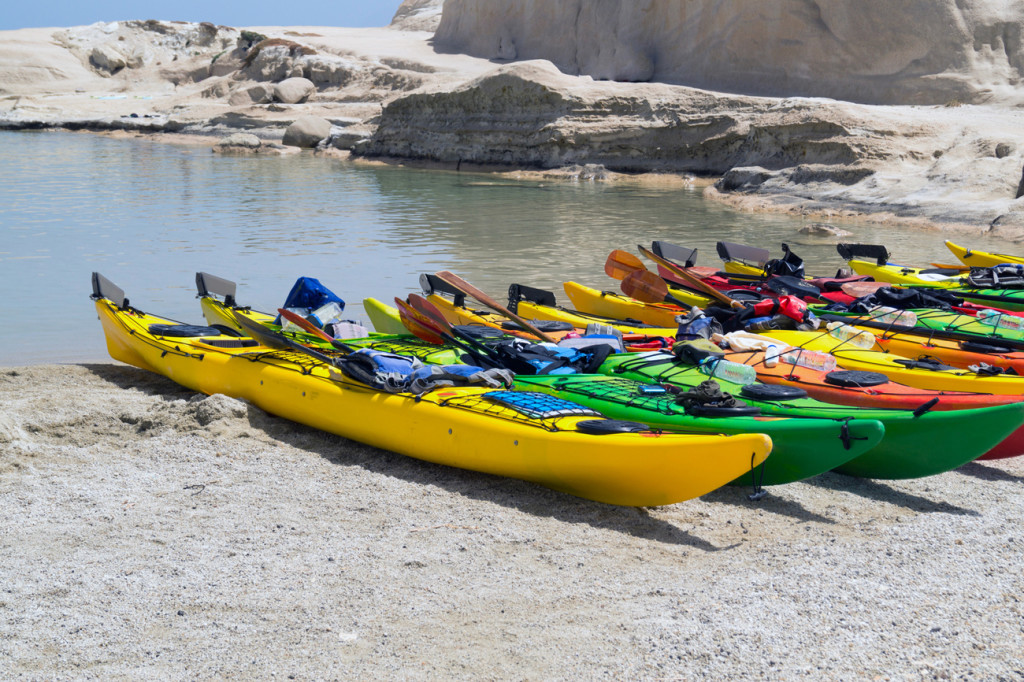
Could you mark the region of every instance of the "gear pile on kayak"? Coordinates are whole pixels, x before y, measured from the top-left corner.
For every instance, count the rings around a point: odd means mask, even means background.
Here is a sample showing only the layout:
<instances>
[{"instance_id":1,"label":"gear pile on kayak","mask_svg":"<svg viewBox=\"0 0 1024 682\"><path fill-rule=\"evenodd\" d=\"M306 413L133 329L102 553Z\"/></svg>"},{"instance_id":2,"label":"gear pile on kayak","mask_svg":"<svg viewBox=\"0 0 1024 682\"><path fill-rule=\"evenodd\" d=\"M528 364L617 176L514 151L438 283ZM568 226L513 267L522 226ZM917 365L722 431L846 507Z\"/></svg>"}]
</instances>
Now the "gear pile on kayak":
<instances>
[{"instance_id":1,"label":"gear pile on kayak","mask_svg":"<svg viewBox=\"0 0 1024 682\"><path fill-rule=\"evenodd\" d=\"M394 299L394 306L373 298L362 302L376 332L344 316L345 301L314 278L300 278L277 310L265 314L238 303L235 283L204 272L195 276L204 325L184 323L152 315L130 305L123 291L97 272L92 275L92 294L112 358L165 376L193 390L244 399L272 414L357 441L427 461L531 481L573 495L615 505L658 506L688 500L727 485L752 487L751 500L766 494L764 487L792 483L829 471L875 479L919 478L951 470L971 461L1024 455L1024 258L972 251L946 243L964 265L912 268L892 264L884 246L841 244L838 250L851 267L830 277L808 277L805 262L786 245L774 260L767 250L719 242L720 269L697 265L697 250L664 242L637 249L658 267L653 271L629 251L613 251L604 273L621 283L621 294L566 281L563 288L572 308L559 305L555 293L512 282L505 306L450 271L423 274L420 292Z\"/></svg>"}]
</instances>

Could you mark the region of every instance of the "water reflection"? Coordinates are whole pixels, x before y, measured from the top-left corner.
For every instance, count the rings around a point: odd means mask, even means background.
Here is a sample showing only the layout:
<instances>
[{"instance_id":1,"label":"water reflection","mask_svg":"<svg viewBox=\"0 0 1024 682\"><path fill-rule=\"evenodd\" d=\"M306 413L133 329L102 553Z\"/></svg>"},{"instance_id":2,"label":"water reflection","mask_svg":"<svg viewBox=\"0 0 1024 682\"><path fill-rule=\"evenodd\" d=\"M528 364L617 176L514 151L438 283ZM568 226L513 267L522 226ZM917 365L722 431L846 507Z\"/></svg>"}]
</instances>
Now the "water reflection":
<instances>
[{"instance_id":1,"label":"water reflection","mask_svg":"<svg viewBox=\"0 0 1024 682\"><path fill-rule=\"evenodd\" d=\"M221 157L205 147L185 147L72 133L0 133L0 277L5 295L5 325L0 326L0 365L106 359L106 350L88 298L90 272L97 269L121 286L138 308L192 322L200 317L192 280L199 269L238 281L240 301L265 309L279 306L296 276L316 276L347 299L352 317L362 316L360 301L368 295L386 299L415 290L420 272L451 268L499 298L512 280L556 290L566 278L605 288L618 286L602 273L608 251L662 239L700 249L700 263L716 265L715 242L722 239L773 248L785 241L810 262L822 263L816 271L830 272L842 265L832 242L802 240L795 231L807 221L782 216L745 214L702 199L699 190L625 187L586 183L507 182L488 176L382 167L366 168L305 155L281 158ZM884 243L908 263L950 259L936 234L844 223L858 241ZM1013 246L976 239L972 246L1012 252Z\"/></svg>"}]
</instances>

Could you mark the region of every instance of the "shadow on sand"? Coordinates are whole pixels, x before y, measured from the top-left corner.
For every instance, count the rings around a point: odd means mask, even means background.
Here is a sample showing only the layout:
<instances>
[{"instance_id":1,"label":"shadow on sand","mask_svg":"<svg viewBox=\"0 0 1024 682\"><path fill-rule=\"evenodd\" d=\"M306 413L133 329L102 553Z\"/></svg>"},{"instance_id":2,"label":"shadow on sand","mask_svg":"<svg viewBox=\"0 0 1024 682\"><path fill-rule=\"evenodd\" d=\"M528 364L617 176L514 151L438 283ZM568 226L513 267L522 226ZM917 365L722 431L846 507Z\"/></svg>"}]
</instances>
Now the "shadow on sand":
<instances>
[{"instance_id":1,"label":"shadow on sand","mask_svg":"<svg viewBox=\"0 0 1024 682\"><path fill-rule=\"evenodd\" d=\"M988 481L997 481L1014 482L1019 483L1024 482L1024 477L1007 472L994 466L986 465L985 463L975 460L964 465L956 470L957 473Z\"/></svg>"},{"instance_id":2,"label":"shadow on sand","mask_svg":"<svg viewBox=\"0 0 1024 682\"><path fill-rule=\"evenodd\" d=\"M966 516L981 516L978 511L954 505L944 500L934 500L895 489L881 481L847 476L841 474L830 473L805 481L807 484L826 489L851 493L869 499L887 503L923 513L941 513Z\"/></svg>"},{"instance_id":3,"label":"shadow on sand","mask_svg":"<svg viewBox=\"0 0 1024 682\"><path fill-rule=\"evenodd\" d=\"M369 446L254 410L250 412L250 425L285 444L316 454L333 463L359 466L368 471L419 484L432 485L469 498L486 501L540 517L549 517L566 523L587 524L595 528L614 531L643 539L687 547L706 552L723 551L737 546L720 547L680 529L672 523L652 517L645 508L621 507L594 502L548 489L533 483L434 464ZM157 398L172 400L188 399L197 394L166 378L134 367L110 364L82 364L85 368L101 379L126 389L138 390ZM716 492L716 501L727 502L733 496L739 505L746 503L746 489L731 488Z\"/></svg>"}]
</instances>

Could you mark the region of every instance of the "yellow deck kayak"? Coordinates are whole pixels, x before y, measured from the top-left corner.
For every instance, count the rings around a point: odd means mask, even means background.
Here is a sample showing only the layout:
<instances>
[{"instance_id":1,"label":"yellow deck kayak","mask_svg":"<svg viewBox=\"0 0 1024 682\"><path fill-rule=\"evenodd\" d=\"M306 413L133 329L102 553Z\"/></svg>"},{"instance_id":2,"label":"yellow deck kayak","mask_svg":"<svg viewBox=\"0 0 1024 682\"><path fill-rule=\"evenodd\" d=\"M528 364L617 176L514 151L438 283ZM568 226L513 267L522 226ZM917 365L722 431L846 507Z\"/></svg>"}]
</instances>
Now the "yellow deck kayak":
<instances>
[{"instance_id":1,"label":"yellow deck kayak","mask_svg":"<svg viewBox=\"0 0 1024 682\"><path fill-rule=\"evenodd\" d=\"M574 282L567 282L562 285L574 308L586 313L622 320L637 320L643 323L665 328L677 327L676 317L685 312L679 306L667 304L647 303L617 293L599 290Z\"/></svg>"},{"instance_id":2,"label":"yellow deck kayak","mask_svg":"<svg viewBox=\"0 0 1024 682\"><path fill-rule=\"evenodd\" d=\"M435 463L526 480L587 499L616 505L653 506L670 504L703 495L744 474L769 456L771 440L762 434L732 436L669 434L645 431L596 435L592 431L607 422L588 410L565 416L570 410L552 413L513 406L521 399L502 400L508 391L471 387L437 389L421 396L377 391L304 352L271 349L251 339L222 334L214 328L185 325L138 311L101 295L93 295L110 354L115 359L168 377L186 387L207 394L219 393L248 401L272 414L357 441Z\"/></svg>"},{"instance_id":3,"label":"yellow deck kayak","mask_svg":"<svg viewBox=\"0 0 1024 682\"><path fill-rule=\"evenodd\" d=\"M1024 256L1017 256L979 251L966 248L947 240L945 244L950 251L964 264L971 267L993 267L1002 264L1024 264Z\"/></svg>"}]
</instances>

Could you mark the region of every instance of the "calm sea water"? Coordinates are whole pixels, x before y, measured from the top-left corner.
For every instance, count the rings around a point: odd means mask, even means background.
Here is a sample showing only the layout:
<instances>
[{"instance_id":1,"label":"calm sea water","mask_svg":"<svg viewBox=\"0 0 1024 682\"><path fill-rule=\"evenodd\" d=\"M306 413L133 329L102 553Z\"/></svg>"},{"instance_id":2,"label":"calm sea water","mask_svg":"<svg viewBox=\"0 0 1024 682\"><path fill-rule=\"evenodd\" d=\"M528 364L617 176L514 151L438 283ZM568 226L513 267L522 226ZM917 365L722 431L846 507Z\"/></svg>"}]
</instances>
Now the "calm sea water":
<instances>
[{"instance_id":1,"label":"calm sea water","mask_svg":"<svg viewBox=\"0 0 1024 682\"><path fill-rule=\"evenodd\" d=\"M717 265L714 246L718 239L762 246L779 255L779 243L787 242L819 272L829 273L842 264L831 241L804 239L796 232L807 221L781 216L744 214L702 199L699 190L657 189L574 183L497 181L491 176L393 168L366 168L304 154L282 158L222 157L206 149L71 133L0 133L0 289L4 293L0 329L0 365L107 360L102 332L89 298L91 273L97 270L124 289L134 307L185 322L202 321L194 285L194 273L202 270L238 282L238 301L266 311L280 306L297 276L314 276L346 300L349 317L363 319L361 302L366 296L387 300L418 290L418 274L450 268L503 302L508 283L515 282L561 291L561 281L574 280L607 290L619 285L602 273L609 251L661 239L701 249L700 264ZM938 235L843 222L856 241L884 244L904 262L951 261ZM1013 252L1013 246L978 240L971 246Z\"/></svg>"}]
</instances>

